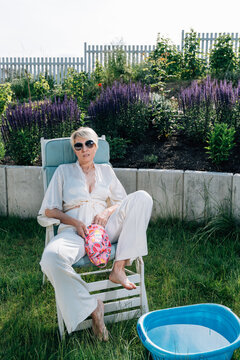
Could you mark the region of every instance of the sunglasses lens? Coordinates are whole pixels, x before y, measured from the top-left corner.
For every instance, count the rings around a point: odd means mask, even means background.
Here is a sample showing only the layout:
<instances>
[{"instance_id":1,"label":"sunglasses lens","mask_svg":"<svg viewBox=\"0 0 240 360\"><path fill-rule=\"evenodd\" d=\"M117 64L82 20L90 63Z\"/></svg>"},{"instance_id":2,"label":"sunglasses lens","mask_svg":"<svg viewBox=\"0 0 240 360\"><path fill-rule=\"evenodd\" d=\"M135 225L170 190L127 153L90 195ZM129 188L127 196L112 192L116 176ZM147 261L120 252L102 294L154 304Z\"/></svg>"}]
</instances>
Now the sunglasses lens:
<instances>
[{"instance_id":1,"label":"sunglasses lens","mask_svg":"<svg viewBox=\"0 0 240 360\"><path fill-rule=\"evenodd\" d=\"M88 148L92 148L94 144L93 140L89 140L85 142L85 144Z\"/></svg>"},{"instance_id":2,"label":"sunglasses lens","mask_svg":"<svg viewBox=\"0 0 240 360\"><path fill-rule=\"evenodd\" d=\"M78 151L82 149L83 145L82 143L75 143L74 146L75 150L77 150Z\"/></svg>"},{"instance_id":3,"label":"sunglasses lens","mask_svg":"<svg viewBox=\"0 0 240 360\"><path fill-rule=\"evenodd\" d=\"M83 148L83 144L79 142L75 143L74 146L75 150L79 151ZM92 148L94 144L94 141L92 140L88 140L85 142L85 146L89 148Z\"/></svg>"}]
</instances>

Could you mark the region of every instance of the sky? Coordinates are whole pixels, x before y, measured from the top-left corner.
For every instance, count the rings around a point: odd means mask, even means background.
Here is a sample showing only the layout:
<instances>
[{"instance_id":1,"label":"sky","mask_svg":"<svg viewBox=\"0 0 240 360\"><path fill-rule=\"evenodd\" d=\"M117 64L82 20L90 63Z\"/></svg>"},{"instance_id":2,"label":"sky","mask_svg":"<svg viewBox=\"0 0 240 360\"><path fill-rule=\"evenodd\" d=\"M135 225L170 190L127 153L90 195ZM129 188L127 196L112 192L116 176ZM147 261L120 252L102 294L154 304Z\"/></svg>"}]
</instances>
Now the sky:
<instances>
[{"instance_id":1,"label":"sky","mask_svg":"<svg viewBox=\"0 0 240 360\"><path fill-rule=\"evenodd\" d=\"M90 45L105 45L121 43L125 45L155 45L158 33L168 38L176 45L181 45L181 31L189 32L192 27L196 32L204 33L221 32L240 33L240 23L239 18L240 0L230 0L222 2L218 0L128 0L0 0L0 57L79 57L83 56L84 42Z\"/></svg>"}]
</instances>

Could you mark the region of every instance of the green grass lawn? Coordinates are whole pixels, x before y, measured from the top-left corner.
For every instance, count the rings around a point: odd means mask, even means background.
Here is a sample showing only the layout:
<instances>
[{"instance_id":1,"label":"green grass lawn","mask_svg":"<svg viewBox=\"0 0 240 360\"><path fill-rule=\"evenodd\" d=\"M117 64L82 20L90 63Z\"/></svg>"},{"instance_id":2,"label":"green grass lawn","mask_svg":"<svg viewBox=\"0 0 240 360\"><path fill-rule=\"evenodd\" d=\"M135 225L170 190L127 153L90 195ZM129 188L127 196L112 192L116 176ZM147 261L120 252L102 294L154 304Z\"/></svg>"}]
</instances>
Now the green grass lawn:
<instances>
[{"instance_id":1,"label":"green grass lawn","mask_svg":"<svg viewBox=\"0 0 240 360\"><path fill-rule=\"evenodd\" d=\"M126 360L150 358L139 340L136 330L137 319L107 326L112 336L107 344L95 340L90 330L77 332L70 336L66 336L66 340L62 343L59 339L55 307L54 291L49 282L42 286L42 274L40 269L39 262L44 245L44 231L35 220L25 220L1 217L0 222L0 359L12 360L29 359L105 359L122 359ZM231 308L240 317L240 244L238 236L234 232L228 237L224 231L213 232L202 227L171 220L151 223L148 230L149 255L144 258L145 264L145 278L150 310L207 302L223 304ZM240 351L236 351L233 359L240 359Z\"/></svg>"}]
</instances>

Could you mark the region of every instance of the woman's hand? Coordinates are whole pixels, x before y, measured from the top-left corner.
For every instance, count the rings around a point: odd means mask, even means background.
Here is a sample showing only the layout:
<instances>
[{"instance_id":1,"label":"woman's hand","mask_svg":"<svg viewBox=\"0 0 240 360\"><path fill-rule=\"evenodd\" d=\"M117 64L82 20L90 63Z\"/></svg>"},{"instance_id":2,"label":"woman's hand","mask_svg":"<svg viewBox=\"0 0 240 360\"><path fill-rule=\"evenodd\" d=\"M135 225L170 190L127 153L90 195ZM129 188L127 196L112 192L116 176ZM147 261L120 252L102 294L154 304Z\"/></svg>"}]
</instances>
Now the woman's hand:
<instances>
[{"instance_id":1,"label":"woman's hand","mask_svg":"<svg viewBox=\"0 0 240 360\"><path fill-rule=\"evenodd\" d=\"M76 228L77 232L78 235L85 239L85 236L88 235L88 230L85 224L79 220L75 219L58 209L54 208L55 209L46 209L45 211L45 215L48 217L52 217L60 220L60 222L65 224L73 226Z\"/></svg>"},{"instance_id":2,"label":"woman's hand","mask_svg":"<svg viewBox=\"0 0 240 360\"><path fill-rule=\"evenodd\" d=\"M88 230L86 226L83 222L79 221L78 220L76 225L75 225L77 232L78 235L85 239L85 238L88 234Z\"/></svg>"},{"instance_id":3,"label":"woman's hand","mask_svg":"<svg viewBox=\"0 0 240 360\"><path fill-rule=\"evenodd\" d=\"M92 222L92 224L97 224L103 226L105 228L106 225L109 217L110 217L111 214L110 213L108 210L109 209L105 209L104 211L99 214L97 214L94 218Z\"/></svg>"},{"instance_id":4,"label":"woman's hand","mask_svg":"<svg viewBox=\"0 0 240 360\"><path fill-rule=\"evenodd\" d=\"M92 223L93 224L97 224L102 226L105 227L109 218L115 211L119 205L117 204L116 204L107 208L102 212L101 213L96 215L93 220Z\"/></svg>"}]
</instances>

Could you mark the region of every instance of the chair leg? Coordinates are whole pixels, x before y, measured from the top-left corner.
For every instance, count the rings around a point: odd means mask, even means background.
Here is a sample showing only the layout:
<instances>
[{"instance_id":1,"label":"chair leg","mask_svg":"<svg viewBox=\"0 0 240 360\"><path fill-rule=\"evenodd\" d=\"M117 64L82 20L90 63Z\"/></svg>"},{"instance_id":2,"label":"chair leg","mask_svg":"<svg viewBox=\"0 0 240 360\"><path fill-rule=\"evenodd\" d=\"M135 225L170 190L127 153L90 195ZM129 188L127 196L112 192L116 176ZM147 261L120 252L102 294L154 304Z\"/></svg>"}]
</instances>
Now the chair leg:
<instances>
[{"instance_id":1,"label":"chair leg","mask_svg":"<svg viewBox=\"0 0 240 360\"><path fill-rule=\"evenodd\" d=\"M52 224L51 226L50 226L46 228L45 241L45 247L47 246L51 239L52 238L54 237L54 229ZM48 280L45 274L43 272L43 280L42 284L44 285L45 281Z\"/></svg>"},{"instance_id":2,"label":"chair leg","mask_svg":"<svg viewBox=\"0 0 240 360\"><path fill-rule=\"evenodd\" d=\"M140 275L140 290L141 308L141 313L142 315L148 312L149 310L147 297L145 285L144 274L144 263L142 257L138 257L136 260L136 269L137 271Z\"/></svg>"},{"instance_id":3,"label":"chair leg","mask_svg":"<svg viewBox=\"0 0 240 360\"><path fill-rule=\"evenodd\" d=\"M58 321L59 331L61 340L64 340L65 336L64 322L63 319L60 309L58 305L57 300L56 301L57 315Z\"/></svg>"}]
</instances>

